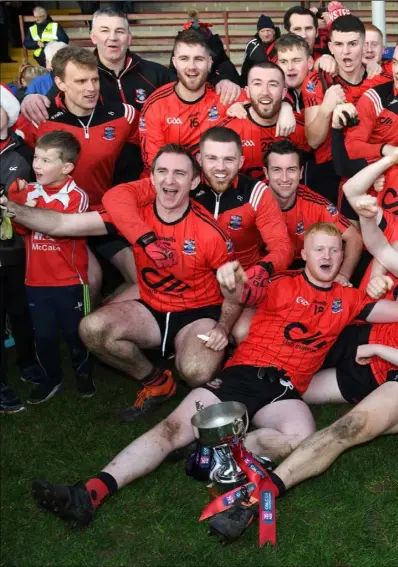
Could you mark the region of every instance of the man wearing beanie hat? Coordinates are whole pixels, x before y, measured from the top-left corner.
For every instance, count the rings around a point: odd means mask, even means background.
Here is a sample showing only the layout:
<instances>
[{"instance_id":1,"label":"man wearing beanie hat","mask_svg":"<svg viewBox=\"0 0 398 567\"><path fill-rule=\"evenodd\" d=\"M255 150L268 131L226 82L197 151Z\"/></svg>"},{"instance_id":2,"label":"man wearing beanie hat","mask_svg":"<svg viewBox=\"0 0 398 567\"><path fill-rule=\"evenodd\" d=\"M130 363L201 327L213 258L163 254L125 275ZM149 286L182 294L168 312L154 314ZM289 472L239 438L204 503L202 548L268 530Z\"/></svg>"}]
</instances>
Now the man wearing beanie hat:
<instances>
[{"instance_id":1,"label":"man wearing beanie hat","mask_svg":"<svg viewBox=\"0 0 398 567\"><path fill-rule=\"evenodd\" d=\"M22 239L13 237L11 228L6 219L0 227L0 368L0 413L13 413L24 409L22 403L7 383L7 372L5 360L4 341L4 326L6 311L9 317L16 346L18 367L23 380L32 382L40 379L41 371L37 364L34 344L32 327L26 299L24 283L24 245ZM7 194L9 186L18 178L29 180L32 178L31 171L33 152L11 128L16 122L19 116L20 106L18 101L7 87L0 83L0 188Z\"/></svg>"},{"instance_id":2,"label":"man wearing beanie hat","mask_svg":"<svg viewBox=\"0 0 398 567\"><path fill-rule=\"evenodd\" d=\"M253 64L269 61L276 62L277 58L275 50L275 43L280 35L280 29L275 26L271 18L262 14L257 23L257 34L246 44L244 59L241 71L241 86L246 86L248 73Z\"/></svg>"}]
</instances>

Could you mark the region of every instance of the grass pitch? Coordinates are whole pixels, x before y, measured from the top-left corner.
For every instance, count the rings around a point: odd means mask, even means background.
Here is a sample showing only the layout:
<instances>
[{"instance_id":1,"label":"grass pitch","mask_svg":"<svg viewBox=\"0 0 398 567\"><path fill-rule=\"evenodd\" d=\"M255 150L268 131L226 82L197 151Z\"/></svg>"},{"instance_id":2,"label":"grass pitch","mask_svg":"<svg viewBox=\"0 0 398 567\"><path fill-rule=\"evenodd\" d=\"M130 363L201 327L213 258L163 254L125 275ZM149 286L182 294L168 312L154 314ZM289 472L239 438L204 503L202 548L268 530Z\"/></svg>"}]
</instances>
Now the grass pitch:
<instances>
[{"instance_id":1,"label":"grass pitch","mask_svg":"<svg viewBox=\"0 0 398 567\"><path fill-rule=\"evenodd\" d=\"M65 394L39 406L28 406L26 411L18 414L1 416L1 566L8 567L214 567L398 567L398 436L381 438L370 444L352 450L342 456L326 474L302 484L277 501L278 547L265 546L261 551L257 545L257 525L253 524L239 541L225 548L214 538L208 538L206 522L197 523L201 509L210 499L205 485L185 476L183 463L165 464L147 478L140 480L113 496L99 511L93 524L82 531L75 530L36 507L30 494L31 480L45 478L53 482L72 483L94 475L128 443L169 413L184 393L147 418L136 424L123 425L119 423L117 410L132 404L137 386L110 369L96 368L97 395L90 400L82 400L77 396L71 371L67 371ZM348 410L345 406L314 408L318 428L325 426ZM11 383L24 399L29 390L18 378L11 361Z\"/></svg>"}]
</instances>

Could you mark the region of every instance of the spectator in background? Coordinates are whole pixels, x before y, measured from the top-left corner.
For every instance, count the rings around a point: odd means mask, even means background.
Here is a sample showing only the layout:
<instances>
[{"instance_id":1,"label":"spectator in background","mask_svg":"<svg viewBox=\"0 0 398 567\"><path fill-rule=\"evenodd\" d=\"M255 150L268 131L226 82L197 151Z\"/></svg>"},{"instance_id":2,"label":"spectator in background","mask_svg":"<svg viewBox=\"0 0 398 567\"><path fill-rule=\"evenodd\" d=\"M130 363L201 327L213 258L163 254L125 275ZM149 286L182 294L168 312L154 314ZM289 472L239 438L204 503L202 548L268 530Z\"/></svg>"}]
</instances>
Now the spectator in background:
<instances>
[{"instance_id":1,"label":"spectator in background","mask_svg":"<svg viewBox=\"0 0 398 567\"><path fill-rule=\"evenodd\" d=\"M46 95L50 90L54 84L54 80L52 72L52 60L54 56L58 51L64 47L67 47L67 44L61 41L55 41L47 44L44 49L44 53L46 61L46 67L47 73L38 76L31 81L28 85L26 90L26 94L39 94Z\"/></svg>"},{"instance_id":2,"label":"spectator in background","mask_svg":"<svg viewBox=\"0 0 398 567\"><path fill-rule=\"evenodd\" d=\"M41 78L42 76L46 74L46 69L40 66L27 64L23 64L20 66L18 78L16 82L17 87L16 90L15 95L20 102L22 101L26 93L27 89L31 82L37 78Z\"/></svg>"},{"instance_id":3,"label":"spectator in background","mask_svg":"<svg viewBox=\"0 0 398 567\"><path fill-rule=\"evenodd\" d=\"M29 27L27 34L24 41L24 47L29 50L33 50L33 55L38 64L44 67L46 66L44 51L45 44L54 41L62 41L65 43L69 43L69 38L60 24L53 22L44 7L37 6L33 11L33 15L35 19L35 24Z\"/></svg>"},{"instance_id":4,"label":"spectator in background","mask_svg":"<svg viewBox=\"0 0 398 567\"><path fill-rule=\"evenodd\" d=\"M248 73L253 64L269 61L276 62L275 43L280 35L280 29L275 26L271 18L263 14L259 18L257 25L257 34L247 44L245 50L244 59L241 72L241 85L246 87L247 83Z\"/></svg>"},{"instance_id":5,"label":"spectator in background","mask_svg":"<svg viewBox=\"0 0 398 567\"><path fill-rule=\"evenodd\" d=\"M42 376L40 367L37 363L33 337L33 332L26 297L24 283L25 256L23 243L22 239L13 235L11 225L8 218L0 226L1 237L0 242L0 362L1 369L0 378L0 413L11 413L21 411L24 407L20 400L8 385L4 346L4 326L6 313L10 320L12 331L15 341L17 356L17 364L22 380L37 384ZM1 188L7 195L9 186L19 177L32 179L32 152L19 136L11 130L18 117L20 109L19 102L5 86L0 85L0 149L1 153L0 168L0 182Z\"/></svg>"}]
</instances>

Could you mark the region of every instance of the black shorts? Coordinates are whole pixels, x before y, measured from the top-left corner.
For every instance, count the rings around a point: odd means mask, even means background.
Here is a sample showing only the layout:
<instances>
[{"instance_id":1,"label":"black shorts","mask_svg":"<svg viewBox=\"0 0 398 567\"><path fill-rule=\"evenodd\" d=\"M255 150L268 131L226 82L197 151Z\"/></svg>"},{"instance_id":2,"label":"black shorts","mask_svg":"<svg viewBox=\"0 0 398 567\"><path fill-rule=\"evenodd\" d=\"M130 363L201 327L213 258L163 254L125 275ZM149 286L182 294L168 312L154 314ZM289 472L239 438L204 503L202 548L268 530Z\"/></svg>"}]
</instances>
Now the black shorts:
<instances>
[{"instance_id":1,"label":"black shorts","mask_svg":"<svg viewBox=\"0 0 398 567\"><path fill-rule=\"evenodd\" d=\"M94 254L99 256L109 261L113 256L123 249L131 246L128 240L122 236L118 234L106 234L108 235L90 237L87 239L88 245Z\"/></svg>"},{"instance_id":2,"label":"black shorts","mask_svg":"<svg viewBox=\"0 0 398 567\"><path fill-rule=\"evenodd\" d=\"M139 299L137 301L146 307L154 317L159 327L161 335L161 350L163 356L174 349L174 340L179 331L191 323L200 319L208 318L218 322L221 312L221 305L213 305L177 312L161 312L154 309L143 300Z\"/></svg>"},{"instance_id":3,"label":"black shorts","mask_svg":"<svg viewBox=\"0 0 398 567\"><path fill-rule=\"evenodd\" d=\"M291 399L301 400L301 396L294 388L288 376L274 367L258 367L246 365L235 365L227 368L221 371L217 377L203 387L215 394L222 402L227 401L236 401L244 404L247 408L249 420L263 407L273 402Z\"/></svg>"},{"instance_id":4,"label":"black shorts","mask_svg":"<svg viewBox=\"0 0 398 567\"><path fill-rule=\"evenodd\" d=\"M365 365L359 365L356 360L357 347L362 344L368 344L371 330L371 325L352 325L344 329L339 338L329 353L326 360L327 366L336 368L337 382L341 393L345 400L350 403L358 403L378 387L378 383L375 378L369 364Z\"/></svg>"}]
</instances>

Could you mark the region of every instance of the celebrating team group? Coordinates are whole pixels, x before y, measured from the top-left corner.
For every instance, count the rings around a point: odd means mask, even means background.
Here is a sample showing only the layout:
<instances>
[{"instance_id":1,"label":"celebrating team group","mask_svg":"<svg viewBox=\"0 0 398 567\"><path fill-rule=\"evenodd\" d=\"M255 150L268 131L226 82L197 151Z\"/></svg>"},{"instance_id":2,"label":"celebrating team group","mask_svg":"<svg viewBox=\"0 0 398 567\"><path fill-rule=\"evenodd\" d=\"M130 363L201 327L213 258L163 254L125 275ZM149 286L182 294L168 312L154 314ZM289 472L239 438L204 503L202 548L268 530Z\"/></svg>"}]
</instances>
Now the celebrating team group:
<instances>
[{"instance_id":1,"label":"celebrating team group","mask_svg":"<svg viewBox=\"0 0 398 567\"><path fill-rule=\"evenodd\" d=\"M17 179L0 200L7 209L16 232L24 236L26 252L26 285L38 359L43 372L27 403L44 403L62 392L63 382L56 337L60 325L70 351L78 389L85 398L95 395L93 355L141 384L134 402L121 412L122 421L134 422L175 396L178 380L184 380L192 390L170 415L125 448L95 477L71 486L40 481L33 483L33 496L45 508L64 519L87 525L105 498L153 470L173 451L187 446L195 439L190 421L199 399L205 407L229 400L244 403L253 427L243 443L254 455L283 460L270 475L277 494L326 469L346 449L381 435L398 433L398 45L390 61L382 61L382 34L349 12L330 21L329 40L320 51L316 46L319 19L311 11L296 5L285 14L286 34L278 35L270 17L259 18L256 58L245 62L245 84L238 85L226 66L217 66L207 29L192 25L178 34L174 45L171 71L128 52L131 37L126 16L112 8L95 13L91 35L97 51L65 46L52 57L53 86L48 95L27 95L16 125L34 151L33 167L36 181ZM309 404L349 403L355 406L336 422L318 433ZM102 266L111 261L126 284L101 303Z\"/></svg>"}]
</instances>

